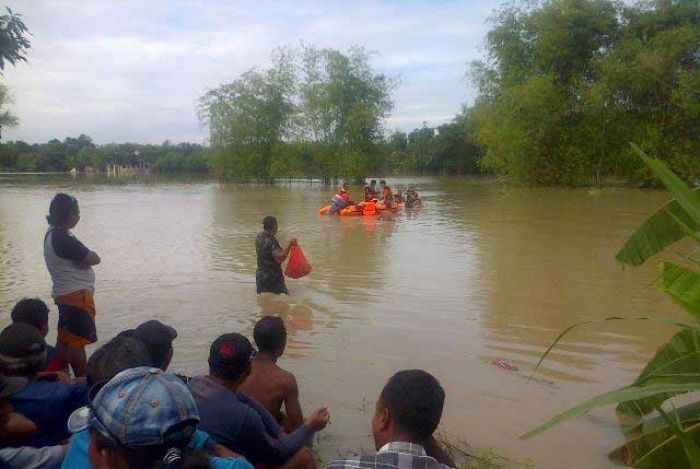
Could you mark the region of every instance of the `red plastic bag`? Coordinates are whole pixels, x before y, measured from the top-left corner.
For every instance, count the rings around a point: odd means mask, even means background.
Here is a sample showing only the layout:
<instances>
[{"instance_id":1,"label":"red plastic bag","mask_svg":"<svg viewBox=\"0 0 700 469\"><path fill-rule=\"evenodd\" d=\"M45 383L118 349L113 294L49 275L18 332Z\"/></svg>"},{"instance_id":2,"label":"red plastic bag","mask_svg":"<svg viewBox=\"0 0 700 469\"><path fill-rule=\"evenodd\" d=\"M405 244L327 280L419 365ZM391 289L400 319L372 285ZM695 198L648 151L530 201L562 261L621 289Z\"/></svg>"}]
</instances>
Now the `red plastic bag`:
<instances>
[{"instance_id":1,"label":"red plastic bag","mask_svg":"<svg viewBox=\"0 0 700 469\"><path fill-rule=\"evenodd\" d=\"M289 261L285 271L285 275L291 278L300 278L307 275L311 272L311 267L302 250L298 244L296 244L291 246L290 250Z\"/></svg>"}]
</instances>

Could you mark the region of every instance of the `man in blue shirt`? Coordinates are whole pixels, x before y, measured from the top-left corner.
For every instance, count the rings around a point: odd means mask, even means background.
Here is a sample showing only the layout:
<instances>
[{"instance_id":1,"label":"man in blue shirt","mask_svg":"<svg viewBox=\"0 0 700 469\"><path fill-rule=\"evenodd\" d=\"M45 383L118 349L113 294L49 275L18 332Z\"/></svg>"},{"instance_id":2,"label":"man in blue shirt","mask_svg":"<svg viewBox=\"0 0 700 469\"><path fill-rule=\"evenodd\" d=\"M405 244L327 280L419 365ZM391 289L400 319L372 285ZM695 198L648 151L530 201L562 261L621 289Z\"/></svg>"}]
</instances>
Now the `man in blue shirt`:
<instances>
[{"instance_id":1,"label":"man in blue shirt","mask_svg":"<svg viewBox=\"0 0 700 469\"><path fill-rule=\"evenodd\" d=\"M0 371L6 375L28 378L29 382L24 389L10 397L10 401L15 411L23 415L35 423L39 432L16 443L20 446L44 447L63 443L70 435L66 426L70 414L87 403L88 389L85 384L36 380L36 375L44 367L46 360L46 345L43 335L34 327L24 323L13 323L0 332Z\"/></svg>"},{"instance_id":2,"label":"man in blue shirt","mask_svg":"<svg viewBox=\"0 0 700 469\"><path fill-rule=\"evenodd\" d=\"M274 418L259 402L237 390L250 372L252 359L255 352L248 339L238 333L223 335L214 341L210 350L208 375L192 378L188 384L197 404L200 416L200 428L217 441L236 453L241 454L254 464L285 465L296 467L315 467L316 463L313 457L305 447L311 440L313 434L325 428L329 420L329 413L327 407L316 410L298 429L286 435Z\"/></svg>"}]
</instances>

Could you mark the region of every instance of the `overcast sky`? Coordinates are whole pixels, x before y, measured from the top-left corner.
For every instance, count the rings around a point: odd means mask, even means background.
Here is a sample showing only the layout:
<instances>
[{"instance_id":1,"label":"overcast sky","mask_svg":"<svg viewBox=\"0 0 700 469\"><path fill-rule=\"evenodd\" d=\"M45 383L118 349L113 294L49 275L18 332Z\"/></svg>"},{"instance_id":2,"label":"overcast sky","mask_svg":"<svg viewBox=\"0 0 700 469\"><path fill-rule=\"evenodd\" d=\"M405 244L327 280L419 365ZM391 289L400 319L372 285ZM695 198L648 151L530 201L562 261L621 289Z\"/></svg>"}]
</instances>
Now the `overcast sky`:
<instances>
[{"instance_id":1,"label":"overcast sky","mask_svg":"<svg viewBox=\"0 0 700 469\"><path fill-rule=\"evenodd\" d=\"M270 52L276 46L304 43L344 50L356 44L377 52L373 62L377 70L400 76L402 83L394 95L396 106L385 126L410 130L422 124L435 125L448 121L475 92L465 77L466 63L481 56L488 19L498 0L373 2L361 0L339 1L250 1L213 0L191 1L155 0L14 0L6 3L22 16L32 35L28 63L6 68L5 77L15 96L14 112L20 117L20 127L3 130L3 140L38 142L86 133L98 143L123 142L161 143L165 140L204 142L209 132L197 120L195 102L207 89L232 80L251 67L268 65Z\"/></svg>"}]
</instances>

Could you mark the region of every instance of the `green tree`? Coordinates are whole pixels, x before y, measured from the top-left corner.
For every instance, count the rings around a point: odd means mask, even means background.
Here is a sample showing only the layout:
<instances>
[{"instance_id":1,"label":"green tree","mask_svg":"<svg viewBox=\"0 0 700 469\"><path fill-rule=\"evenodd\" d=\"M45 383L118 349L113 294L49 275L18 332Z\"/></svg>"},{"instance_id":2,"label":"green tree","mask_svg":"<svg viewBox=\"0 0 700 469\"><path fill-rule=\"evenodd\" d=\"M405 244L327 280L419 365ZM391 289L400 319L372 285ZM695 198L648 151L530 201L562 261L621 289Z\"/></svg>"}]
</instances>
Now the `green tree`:
<instances>
[{"instance_id":1,"label":"green tree","mask_svg":"<svg viewBox=\"0 0 700 469\"><path fill-rule=\"evenodd\" d=\"M700 173L700 160L697 156L700 142L700 96L696 91L700 83L700 3L695 0L660 0L627 5L610 0L549 0L542 2L517 2L508 4L494 15L492 30L487 34L487 60L472 65L471 74L481 93L474 108L479 143L485 148L482 164L485 169L514 176L527 182L545 184L602 183L608 176L636 181L651 180L651 173L634 158L625 142L633 138L645 149L653 152L683 178L689 180Z\"/></svg>"},{"instance_id":2,"label":"green tree","mask_svg":"<svg viewBox=\"0 0 700 469\"><path fill-rule=\"evenodd\" d=\"M278 49L273 56L273 66L266 71L250 70L234 81L207 92L200 100L200 119L209 126L211 143L216 149L216 161L214 166L222 175L243 179L267 180L270 176L273 151L290 133L292 119L295 108L293 97L295 86L295 80L291 53L284 49Z\"/></svg>"},{"instance_id":3,"label":"green tree","mask_svg":"<svg viewBox=\"0 0 700 469\"><path fill-rule=\"evenodd\" d=\"M30 42L28 38L29 32L19 14L13 13L11 9L6 7L7 14L0 16L0 70L4 70L6 61L14 66L19 61L26 61L26 52L31 46Z\"/></svg>"}]
</instances>

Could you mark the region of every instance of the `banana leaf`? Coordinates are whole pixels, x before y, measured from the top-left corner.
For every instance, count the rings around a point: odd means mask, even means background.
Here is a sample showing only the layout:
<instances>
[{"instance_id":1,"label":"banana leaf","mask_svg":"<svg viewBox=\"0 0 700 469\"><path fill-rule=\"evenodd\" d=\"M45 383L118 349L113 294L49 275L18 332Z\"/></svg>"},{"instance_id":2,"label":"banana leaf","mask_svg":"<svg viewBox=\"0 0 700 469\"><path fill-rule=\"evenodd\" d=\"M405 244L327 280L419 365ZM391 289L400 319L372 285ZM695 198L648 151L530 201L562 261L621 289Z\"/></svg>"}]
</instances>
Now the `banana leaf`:
<instances>
[{"instance_id":1,"label":"banana leaf","mask_svg":"<svg viewBox=\"0 0 700 469\"><path fill-rule=\"evenodd\" d=\"M690 469L693 467L688 460L681 442L675 434L674 434L628 465L632 465L636 468L641 469L671 468L678 469ZM700 423L696 423L685 430L686 434L696 443L700 443ZM668 431L672 432L671 428L667 427Z\"/></svg>"},{"instance_id":2,"label":"banana leaf","mask_svg":"<svg viewBox=\"0 0 700 469\"><path fill-rule=\"evenodd\" d=\"M520 436L521 439L527 440L565 421L582 415L594 408L620 402L635 401L661 394L675 395L700 389L700 373L690 373L678 375L656 375L647 377L644 384L639 386L632 385L616 389L587 400L565 411L532 430Z\"/></svg>"},{"instance_id":3,"label":"banana leaf","mask_svg":"<svg viewBox=\"0 0 700 469\"><path fill-rule=\"evenodd\" d=\"M694 224L689 226L700 226L700 196L691 189L660 160L648 157L635 143L630 143L633 149L643 160L671 193L679 204L688 215Z\"/></svg>"},{"instance_id":4,"label":"banana leaf","mask_svg":"<svg viewBox=\"0 0 700 469\"><path fill-rule=\"evenodd\" d=\"M661 264L663 290L675 301L690 313L696 320L700 320L700 274L684 267L664 260Z\"/></svg>"},{"instance_id":5,"label":"banana leaf","mask_svg":"<svg viewBox=\"0 0 700 469\"><path fill-rule=\"evenodd\" d=\"M700 329L695 327L688 327L680 330L665 344L659 348L655 356L648 363L632 386L643 384L645 380L658 374L685 373L700 373ZM655 407L677 394L669 393L627 401L620 401L617 410L629 416L638 418L648 414L655 410Z\"/></svg>"},{"instance_id":6,"label":"banana leaf","mask_svg":"<svg viewBox=\"0 0 700 469\"><path fill-rule=\"evenodd\" d=\"M672 200L646 220L628 239L623 247L616 255L617 260L623 264L631 266L638 266L642 264L649 258L662 251L667 247L685 237L687 232L683 225L695 231L700 231L700 224L693 223L692 219L676 200ZM696 197L700 197L700 187L693 191Z\"/></svg>"},{"instance_id":7,"label":"banana leaf","mask_svg":"<svg viewBox=\"0 0 700 469\"><path fill-rule=\"evenodd\" d=\"M633 438L611 451L608 455L612 461L621 464L632 466L660 445L676 435L673 430L669 425L666 420L659 416L663 421L663 426L657 428L652 431L643 433Z\"/></svg>"},{"instance_id":8,"label":"banana leaf","mask_svg":"<svg viewBox=\"0 0 700 469\"><path fill-rule=\"evenodd\" d=\"M676 434L657 446L643 457L636 461L634 467L640 469L653 469L662 468L685 469L697 469L700 465L700 458L698 454L698 442L700 438L700 423L691 426L685 430L678 428Z\"/></svg>"},{"instance_id":9,"label":"banana leaf","mask_svg":"<svg viewBox=\"0 0 700 469\"><path fill-rule=\"evenodd\" d=\"M687 426L688 423L696 422L700 423L700 401L690 403L668 412L668 414L681 423ZM642 433L650 433L668 425L667 421L664 417L659 415L646 419L641 425L641 429Z\"/></svg>"}]
</instances>

